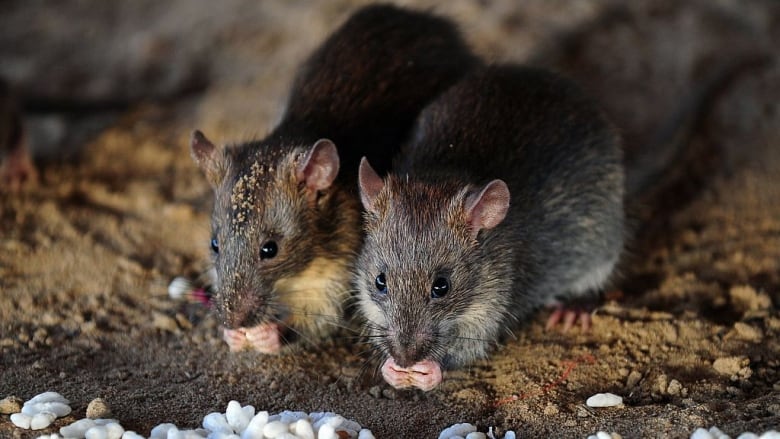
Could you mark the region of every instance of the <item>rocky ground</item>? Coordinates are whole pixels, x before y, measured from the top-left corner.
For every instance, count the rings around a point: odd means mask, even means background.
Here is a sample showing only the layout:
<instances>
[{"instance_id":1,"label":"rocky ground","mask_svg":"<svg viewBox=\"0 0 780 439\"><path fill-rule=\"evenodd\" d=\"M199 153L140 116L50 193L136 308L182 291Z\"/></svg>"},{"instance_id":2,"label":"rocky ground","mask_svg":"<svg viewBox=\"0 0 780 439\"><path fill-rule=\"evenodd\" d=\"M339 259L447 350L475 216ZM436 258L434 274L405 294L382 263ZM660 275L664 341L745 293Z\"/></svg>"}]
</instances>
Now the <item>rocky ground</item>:
<instances>
[{"instance_id":1,"label":"rocky ground","mask_svg":"<svg viewBox=\"0 0 780 439\"><path fill-rule=\"evenodd\" d=\"M428 7L457 21L474 49L487 60L536 63L568 73L599 99L623 133L630 167L638 165L679 110L725 67L742 66L697 112L673 167L645 192L630 199L632 236L618 289L595 313L593 331L564 333L544 331L545 311L518 331L490 359L447 375L443 387L429 393L393 390L363 369L363 348L346 333L315 349L293 349L279 356L229 353L207 308L173 301L167 295L167 285L176 275L195 276L207 267L211 190L189 157L187 137L196 126L218 141L246 140L267 132L278 117L291 76L302 59L361 2L343 0L326 2L229 0L121 1L73 1L57 2L6 1L0 20L0 73L25 96L114 103L105 110L30 114L26 121L41 174L39 183L19 193L0 193L0 398L13 394L25 399L51 389L69 398L75 411L46 431L83 417L89 400L104 397L124 426L145 434L162 421L195 428L207 412L223 411L231 398L267 410L335 411L371 429L379 437L436 437L442 429L459 421L517 431L520 437L585 437L601 429L630 437L687 437L698 427L716 425L731 435L780 427L780 153L780 73L777 44L780 39L780 6L771 0L609 2L605 1L454 1ZM625 405L618 408L590 409L583 402L592 394L607 391L622 395ZM35 437L32 432L19 430L4 415L0 417L1 437Z\"/></svg>"}]
</instances>

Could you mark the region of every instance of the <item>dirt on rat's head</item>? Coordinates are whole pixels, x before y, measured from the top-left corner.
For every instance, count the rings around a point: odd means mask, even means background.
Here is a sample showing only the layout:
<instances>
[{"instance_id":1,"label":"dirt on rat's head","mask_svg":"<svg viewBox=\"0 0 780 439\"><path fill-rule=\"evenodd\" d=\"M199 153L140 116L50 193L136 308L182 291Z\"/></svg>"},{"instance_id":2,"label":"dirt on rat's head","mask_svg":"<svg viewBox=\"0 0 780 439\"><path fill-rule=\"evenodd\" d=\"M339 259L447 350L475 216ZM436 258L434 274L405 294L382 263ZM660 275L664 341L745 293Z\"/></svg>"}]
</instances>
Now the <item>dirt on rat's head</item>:
<instances>
[{"instance_id":1,"label":"dirt on rat's head","mask_svg":"<svg viewBox=\"0 0 780 439\"><path fill-rule=\"evenodd\" d=\"M248 328L265 323L278 323L297 332L308 328L295 328L300 325L316 327L310 332L320 332L322 322L307 323L301 314L313 313L317 316L329 316L331 324L340 314L339 296L326 296L325 289L333 289L338 282L347 283L342 289L346 291L349 282L342 280L350 261L326 260L323 255L333 255L328 242L336 240L336 247L354 247L353 239L342 239L345 228L350 226L349 218L332 214L346 202L333 185L340 166L334 143L324 139L305 145L280 145L279 139L270 139L217 149L200 134L193 137L193 155L215 189L211 249L217 275L214 301L216 310L224 325L229 329ZM331 224L335 219L348 224ZM350 227L357 228L357 221L353 221Z\"/></svg>"},{"instance_id":2,"label":"dirt on rat's head","mask_svg":"<svg viewBox=\"0 0 780 439\"><path fill-rule=\"evenodd\" d=\"M383 360L390 356L399 367L406 368L427 361L437 362L442 368L456 367L484 356L498 333L502 318L495 316L495 310L506 309L505 297L482 294L507 280L492 270L484 269L486 256L482 244L491 229L499 224L503 218L502 206L508 206L508 190L499 179L480 187L467 186L454 181L426 181L391 175L383 182L364 161L360 170L361 197L366 209L365 221L366 233L364 246L358 259L356 288L359 292L359 306L372 342Z\"/></svg>"}]
</instances>

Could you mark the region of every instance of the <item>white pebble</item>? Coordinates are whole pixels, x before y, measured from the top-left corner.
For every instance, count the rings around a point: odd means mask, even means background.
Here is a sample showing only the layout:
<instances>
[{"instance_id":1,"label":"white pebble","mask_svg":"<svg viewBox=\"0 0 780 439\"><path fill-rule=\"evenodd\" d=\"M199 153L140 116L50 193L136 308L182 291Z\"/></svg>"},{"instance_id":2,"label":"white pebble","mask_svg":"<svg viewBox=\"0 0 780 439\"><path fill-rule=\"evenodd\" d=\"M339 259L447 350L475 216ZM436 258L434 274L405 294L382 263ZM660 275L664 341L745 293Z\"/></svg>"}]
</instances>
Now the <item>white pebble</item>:
<instances>
[{"instance_id":1,"label":"white pebble","mask_svg":"<svg viewBox=\"0 0 780 439\"><path fill-rule=\"evenodd\" d=\"M710 433L717 439L730 439L730 437L718 428L714 426L709 429L709 433Z\"/></svg>"},{"instance_id":2,"label":"white pebble","mask_svg":"<svg viewBox=\"0 0 780 439\"><path fill-rule=\"evenodd\" d=\"M315 439L315 434L312 426L310 422L306 419L299 419L294 423L290 425L290 432L293 433L302 439Z\"/></svg>"},{"instance_id":3,"label":"white pebble","mask_svg":"<svg viewBox=\"0 0 780 439\"><path fill-rule=\"evenodd\" d=\"M175 299L179 299L192 290L192 283L187 279L183 277L176 277L170 282L168 289L169 297Z\"/></svg>"},{"instance_id":4,"label":"white pebble","mask_svg":"<svg viewBox=\"0 0 780 439\"><path fill-rule=\"evenodd\" d=\"M10 419L13 424L18 427L25 429L29 429L31 424L31 417L25 414L21 413L10 414Z\"/></svg>"},{"instance_id":5,"label":"white pebble","mask_svg":"<svg viewBox=\"0 0 780 439\"><path fill-rule=\"evenodd\" d=\"M203 420L203 427L213 433L227 433L232 434L233 430L224 414L216 412L212 412L205 416Z\"/></svg>"},{"instance_id":6,"label":"white pebble","mask_svg":"<svg viewBox=\"0 0 780 439\"><path fill-rule=\"evenodd\" d=\"M170 423L164 423L156 426L151 430L150 435L150 439L167 439L168 435L168 431L172 429L175 430L179 430L174 424Z\"/></svg>"},{"instance_id":7,"label":"white pebble","mask_svg":"<svg viewBox=\"0 0 780 439\"><path fill-rule=\"evenodd\" d=\"M760 439L758 435L754 433L750 432L746 432L741 434L735 439Z\"/></svg>"},{"instance_id":8,"label":"white pebble","mask_svg":"<svg viewBox=\"0 0 780 439\"><path fill-rule=\"evenodd\" d=\"M297 421L302 419L309 420L309 416L307 413L299 411L284 411L278 414L279 418L278 420L284 423L288 424L292 424Z\"/></svg>"},{"instance_id":9,"label":"white pebble","mask_svg":"<svg viewBox=\"0 0 780 439\"><path fill-rule=\"evenodd\" d=\"M294 434L289 432L285 432L275 438L277 439L300 439L300 437Z\"/></svg>"},{"instance_id":10,"label":"white pebble","mask_svg":"<svg viewBox=\"0 0 780 439\"><path fill-rule=\"evenodd\" d=\"M122 435L122 439L145 439L143 436L133 431L125 431Z\"/></svg>"},{"instance_id":11,"label":"white pebble","mask_svg":"<svg viewBox=\"0 0 780 439\"><path fill-rule=\"evenodd\" d=\"M479 432L471 432L473 433L469 433L465 438L466 439L487 439L487 437L485 433Z\"/></svg>"},{"instance_id":12,"label":"white pebble","mask_svg":"<svg viewBox=\"0 0 780 439\"><path fill-rule=\"evenodd\" d=\"M317 431L317 439L339 439L338 435L337 435L334 427L328 423L324 423Z\"/></svg>"},{"instance_id":13,"label":"white pebble","mask_svg":"<svg viewBox=\"0 0 780 439\"><path fill-rule=\"evenodd\" d=\"M30 404L42 403L51 402L55 402L62 403L68 405L70 402L60 394L52 391L48 391L35 396L29 400L25 402L25 405Z\"/></svg>"},{"instance_id":14,"label":"white pebble","mask_svg":"<svg viewBox=\"0 0 780 439\"><path fill-rule=\"evenodd\" d=\"M46 428L54 422L58 416L54 413L45 411L33 415L30 421L30 429L34 430L38 430Z\"/></svg>"},{"instance_id":15,"label":"white pebble","mask_svg":"<svg viewBox=\"0 0 780 439\"><path fill-rule=\"evenodd\" d=\"M516 436L515 432L510 430L506 432L503 439L516 439Z\"/></svg>"},{"instance_id":16,"label":"white pebble","mask_svg":"<svg viewBox=\"0 0 780 439\"><path fill-rule=\"evenodd\" d=\"M468 423L459 423L444 429L439 435L439 439L448 439L457 436L464 437L470 433L477 431L476 426Z\"/></svg>"},{"instance_id":17,"label":"white pebble","mask_svg":"<svg viewBox=\"0 0 780 439\"><path fill-rule=\"evenodd\" d=\"M370 430L366 429L361 429L358 434L358 439L376 439L372 432Z\"/></svg>"},{"instance_id":18,"label":"white pebble","mask_svg":"<svg viewBox=\"0 0 780 439\"><path fill-rule=\"evenodd\" d=\"M108 439L108 432L106 426L96 425L86 431L84 435L85 439Z\"/></svg>"},{"instance_id":19,"label":"white pebble","mask_svg":"<svg viewBox=\"0 0 780 439\"><path fill-rule=\"evenodd\" d=\"M86 418L74 422L68 425L61 428L59 432L61 436L66 437L76 437L80 438L84 436L87 430L97 425L94 420Z\"/></svg>"},{"instance_id":20,"label":"white pebble","mask_svg":"<svg viewBox=\"0 0 780 439\"><path fill-rule=\"evenodd\" d=\"M268 423L269 415L267 411L261 411L255 415L250 421L247 427L241 435L241 439L263 439L263 430L264 426Z\"/></svg>"},{"instance_id":21,"label":"white pebble","mask_svg":"<svg viewBox=\"0 0 780 439\"><path fill-rule=\"evenodd\" d=\"M622 404L622 397L611 393L600 393L592 396L587 399L586 405L590 407L608 407L617 406Z\"/></svg>"},{"instance_id":22,"label":"white pebble","mask_svg":"<svg viewBox=\"0 0 780 439\"><path fill-rule=\"evenodd\" d=\"M266 424L263 428L263 434L270 438L275 438L282 433L288 432L288 425L280 421L273 421Z\"/></svg>"},{"instance_id":23,"label":"white pebble","mask_svg":"<svg viewBox=\"0 0 780 439\"><path fill-rule=\"evenodd\" d=\"M225 415L228 423L234 432L239 433L244 431L251 420L251 416L247 416L240 404L236 400L231 400L228 404Z\"/></svg>"},{"instance_id":24,"label":"white pebble","mask_svg":"<svg viewBox=\"0 0 780 439\"><path fill-rule=\"evenodd\" d=\"M215 432L208 434L208 439L239 439L241 438L237 435L233 433Z\"/></svg>"},{"instance_id":25,"label":"white pebble","mask_svg":"<svg viewBox=\"0 0 780 439\"><path fill-rule=\"evenodd\" d=\"M209 433L206 429L191 429L187 430L180 431L181 435L182 435L182 439L204 439L208 437Z\"/></svg>"},{"instance_id":26,"label":"white pebble","mask_svg":"<svg viewBox=\"0 0 780 439\"><path fill-rule=\"evenodd\" d=\"M251 420L255 415L256 411L254 406L250 405L248 405L241 408L247 418Z\"/></svg>"},{"instance_id":27,"label":"white pebble","mask_svg":"<svg viewBox=\"0 0 780 439\"><path fill-rule=\"evenodd\" d=\"M780 432L773 430L769 430L771 431L764 432L760 437L760 439L780 439Z\"/></svg>"},{"instance_id":28,"label":"white pebble","mask_svg":"<svg viewBox=\"0 0 780 439\"><path fill-rule=\"evenodd\" d=\"M124 428L117 422L110 422L105 425L108 435L108 439L120 439L124 433Z\"/></svg>"},{"instance_id":29,"label":"white pebble","mask_svg":"<svg viewBox=\"0 0 780 439\"><path fill-rule=\"evenodd\" d=\"M703 428L697 428L693 433L690 438L691 439L715 439L715 435L714 437L710 432Z\"/></svg>"},{"instance_id":30,"label":"white pebble","mask_svg":"<svg viewBox=\"0 0 780 439\"><path fill-rule=\"evenodd\" d=\"M360 424L355 421L347 419L342 417L342 419L341 428L357 432L361 430L362 428Z\"/></svg>"},{"instance_id":31,"label":"white pebble","mask_svg":"<svg viewBox=\"0 0 780 439\"><path fill-rule=\"evenodd\" d=\"M48 412L55 414L56 417L61 417L66 416L71 413L71 407L64 403L55 401L51 402L25 403L21 412L29 416L33 416L39 413Z\"/></svg>"}]
</instances>

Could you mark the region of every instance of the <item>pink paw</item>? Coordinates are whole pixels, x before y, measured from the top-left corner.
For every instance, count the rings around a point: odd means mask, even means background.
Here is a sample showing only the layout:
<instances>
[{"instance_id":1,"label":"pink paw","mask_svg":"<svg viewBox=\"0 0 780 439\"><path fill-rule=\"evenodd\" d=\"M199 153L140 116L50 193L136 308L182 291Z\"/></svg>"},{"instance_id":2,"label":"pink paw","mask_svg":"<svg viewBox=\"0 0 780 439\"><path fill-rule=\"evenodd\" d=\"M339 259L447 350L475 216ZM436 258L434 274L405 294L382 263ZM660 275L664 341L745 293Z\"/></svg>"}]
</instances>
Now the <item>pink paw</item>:
<instances>
[{"instance_id":1,"label":"pink paw","mask_svg":"<svg viewBox=\"0 0 780 439\"><path fill-rule=\"evenodd\" d=\"M388 358L383 365L381 369L384 378L387 383L396 388L416 387L424 391L430 391L442 382L442 372L438 363L430 360L425 360L417 363L408 368L398 366L392 358Z\"/></svg>"},{"instance_id":2,"label":"pink paw","mask_svg":"<svg viewBox=\"0 0 780 439\"><path fill-rule=\"evenodd\" d=\"M589 331L592 325L591 315L589 311L581 309L570 309L560 305L556 305L552 313L547 321L545 329L550 330L562 322L562 332L566 333L574 327L575 323L579 320L582 331L585 332Z\"/></svg>"},{"instance_id":3,"label":"pink paw","mask_svg":"<svg viewBox=\"0 0 780 439\"><path fill-rule=\"evenodd\" d=\"M223 329L223 338L229 347L230 351L234 352L244 350L255 350L261 353L270 354L275 354L279 352L282 346L280 334L279 325L271 323L266 323L249 328L239 328L234 330L228 329Z\"/></svg>"}]
</instances>

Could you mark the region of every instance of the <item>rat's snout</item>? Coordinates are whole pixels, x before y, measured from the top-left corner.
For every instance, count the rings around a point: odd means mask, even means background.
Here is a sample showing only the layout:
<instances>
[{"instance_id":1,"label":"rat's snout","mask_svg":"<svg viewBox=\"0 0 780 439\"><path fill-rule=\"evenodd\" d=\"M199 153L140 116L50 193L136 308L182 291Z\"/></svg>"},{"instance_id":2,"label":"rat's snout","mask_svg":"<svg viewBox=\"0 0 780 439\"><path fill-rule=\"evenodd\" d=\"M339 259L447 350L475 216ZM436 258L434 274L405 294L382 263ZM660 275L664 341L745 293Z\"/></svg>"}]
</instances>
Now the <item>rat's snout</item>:
<instances>
[{"instance_id":1,"label":"rat's snout","mask_svg":"<svg viewBox=\"0 0 780 439\"><path fill-rule=\"evenodd\" d=\"M428 355L433 338L430 332L426 331L416 331L412 332L400 332L390 347L390 355L400 367L409 367L422 360Z\"/></svg>"},{"instance_id":2,"label":"rat's snout","mask_svg":"<svg viewBox=\"0 0 780 439\"><path fill-rule=\"evenodd\" d=\"M254 295L247 293L238 293L236 294L218 294L216 302L216 310L224 326L229 329L234 329L255 326L258 322L258 312L259 305L256 300L248 299Z\"/></svg>"}]
</instances>

